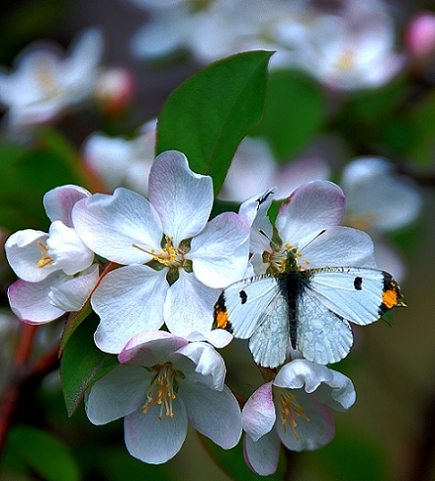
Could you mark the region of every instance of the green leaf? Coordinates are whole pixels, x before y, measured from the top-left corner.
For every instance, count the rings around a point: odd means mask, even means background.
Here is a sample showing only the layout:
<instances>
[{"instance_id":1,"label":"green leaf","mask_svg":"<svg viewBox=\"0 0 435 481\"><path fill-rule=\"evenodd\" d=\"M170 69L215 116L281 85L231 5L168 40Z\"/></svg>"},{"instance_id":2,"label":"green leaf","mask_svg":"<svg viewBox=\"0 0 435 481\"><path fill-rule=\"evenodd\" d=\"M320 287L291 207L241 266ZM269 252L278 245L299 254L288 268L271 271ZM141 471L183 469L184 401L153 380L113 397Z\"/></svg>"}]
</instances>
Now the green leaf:
<instances>
[{"instance_id":1,"label":"green leaf","mask_svg":"<svg viewBox=\"0 0 435 481\"><path fill-rule=\"evenodd\" d=\"M10 431L8 435L8 443L22 458L26 463L46 481L79 481L81 478L77 465L67 449L59 440L52 435L35 427L25 426L14 426Z\"/></svg>"},{"instance_id":2,"label":"green leaf","mask_svg":"<svg viewBox=\"0 0 435 481\"><path fill-rule=\"evenodd\" d=\"M60 369L64 398L68 416L72 415L78 406L86 389L99 379L110 371L119 364L116 356L104 353L97 348L94 342L93 336L99 321L97 316L93 314L75 330L64 350L61 362L61 369Z\"/></svg>"},{"instance_id":3,"label":"green leaf","mask_svg":"<svg viewBox=\"0 0 435 481\"><path fill-rule=\"evenodd\" d=\"M69 340L73 333L76 329L93 311L90 305L89 299L79 312L74 312L70 313L66 322L64 330L62 334L59 351L60 356L62 354Z\"/></svg>"},{"instance_id":4,"label":"green leaf","mask_svg":"<svg viewBox=\"0 0 435 481\"><path fill-rule=\"evenodd\" d=\"M172 93L163 107L158 122L156 154L169 150L177 150L182 152L188 157L190 168L195 172L213 177L215 193L219 191L237 147L240 142L261 119L266 92L267 66L271 52L254 51L235 55L210 65L187 80Z\"/></svg>"},{"instance_id":5,"label":"green leaf","mask_svg":"<svg viewBox=\"0 0 435 481\"><path fill-rule=\"evenodd\" d=\"M235 447L229 450L225 450L220 447L204 436L198 434L201 442L214 460L229 477L236 481L258 481L262 479L266 479L272 481L282 481L284 478L284 462L280 462L276 472L266 478L261 477L252 471L248 467L244 459L243 452L243 443L242 441Z\"/></svg>"},{"instance_id":6,"label":"green leaf","mask_svg":"<svg viewBox=\"0 0 435 481\"><path fill-rule=\"evenodd\" d=\"M254 136L266 137L270 142L277 158L284 160L290 156L295 155L306 145L313 136L324 124L326 117L326 101L320 86L310 78L298 72L286 70L277 70L270 73L266 103L263 119L253 133Z\"/></svg>"}]
</instances>

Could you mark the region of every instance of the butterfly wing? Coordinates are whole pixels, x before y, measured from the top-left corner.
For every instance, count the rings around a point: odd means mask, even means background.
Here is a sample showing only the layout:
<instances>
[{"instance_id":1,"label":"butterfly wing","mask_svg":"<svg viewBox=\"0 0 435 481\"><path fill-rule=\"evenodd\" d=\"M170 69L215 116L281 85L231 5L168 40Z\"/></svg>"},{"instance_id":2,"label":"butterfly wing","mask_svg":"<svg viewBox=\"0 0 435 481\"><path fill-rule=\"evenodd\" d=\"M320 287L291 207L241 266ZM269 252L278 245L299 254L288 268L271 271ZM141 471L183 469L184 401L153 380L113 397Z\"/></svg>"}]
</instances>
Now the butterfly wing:
<instances>
[{"instance_id":1,"label":"butterfly wing","mask_svg":"<svg viewBox=\"0 0 435 481\"><path fill-rule=\"evenodd\" d=\"M288 314L286 300L281 291L277 279L272 276L265 275L263 276L255 276L235 283L226 288L221 294L215 306L214 323L213 328L223 328L232 333L235 337L245 339L250 338L249 346L254 358L255 362L265 367L275 367L284 362L289 340Z\"/></svg>"},{"instance_id":2,"label":"butterfly wing","mask_svg":"<svg viewBox=\"0 0 435 481\"><path fill-rule=\"evenodd\" d=\"M344 358L351 348L353 341L351 330L347 321L353 322L359 325L367 325L379 319L386 312L393 307L406 305L399 287L390 274L371 268L337 267L327 267L305 271L305 284L304 295L299 297L298 304L297 347L307 359L322 364L336 362Z\"/></svg>"},{"instance_id":3,"label":"butterfly wing","mask_svg":"<svg viewBox=\"0 0 435 481\"><path fill-rule=\"evenodd\" d=\"M406 305L398 285L391 275L383 271L369 268L341 267L326 267L309 271L309 290L330 310L339 316L359 325L367 325L377 320L391 308Z\"/></svg>"}]
</instances>

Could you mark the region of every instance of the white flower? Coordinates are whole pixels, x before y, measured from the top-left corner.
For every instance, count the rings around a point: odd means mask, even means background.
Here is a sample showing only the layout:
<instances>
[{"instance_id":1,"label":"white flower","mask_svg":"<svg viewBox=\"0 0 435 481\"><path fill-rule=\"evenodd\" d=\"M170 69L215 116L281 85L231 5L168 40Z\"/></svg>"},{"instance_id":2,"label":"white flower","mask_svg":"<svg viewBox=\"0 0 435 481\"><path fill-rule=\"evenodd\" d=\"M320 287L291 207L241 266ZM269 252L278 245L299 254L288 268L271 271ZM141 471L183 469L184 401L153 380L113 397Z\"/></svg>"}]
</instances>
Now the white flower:
<instances>
[{"instance_id":1,"label":"white flower","mask_svg":"<svg viewBox=\"0 0 435 481\"><path fill-rule=\"evenodd\" d=\"M95 133L88 137L83 147L83 156L86 163L101 179L109 191L121 186L127 187L143 195L147 195L147 180L154 156L156 120L155 119L142 126L139 135L132 139L126 139L122 137L109 137L105 134Z\"/></svg>"},{"instance_id":2,"label":"white flower","mask_svg":"<svg viewBox=\"0 0 435 481\"><path fill-rule=\"evenodd\" d=\"M92 297L92 305L101 320L96 336L96 343L104 351L118 354L130 337L142 331L157 329L165 322L170 332L185 337L196 331L205 335L211 331L213 307L220 289L241 278L247 265L249 232L249 225L237 214L229 212L221 214L207 223L213 203L212 181L210 177L196 174L189 169L186 157L181 152L169 151L161 154L156 158L150 172L149 183L149 201L138 194L123 188L116 189L112 196L97 194L76 204L73 213L74 225L83 241L96 253L114 262L125 265L106 275Z\"/></svg>"},{"instance_id":3,"label":"white flower","mask_svg":"<svg viewBox=\"0 0 435 481\"><path fill-rule=\"evenodd\" d=\"M225 365L221 356L207 343L189 343L184 339L163 331L140 333L129 341L118 357L122 364L94 384L87 393L85 401L87 415L91 422L97 425L104 424L124 416L125 443L131 455L145 462L155 464L163 463L172 458L180 449L185 439L188 421L197 430L225 449L233 448L239 441L241 434L240 408L230 390L224 385Z\"/></svg>"},{"instance_id":4,"label":"white flower","mask_svg":"<svg viewBox=\"0 0 435 481\"><path fill-rule=\"evenodd\" d=\"M276 198L281 199L287 197L299 186L311 180L323 180L329 177L330 170L325 162L317 158L305 158L290 163L285 166L280 166L275 159L268 143L265 139L245 137L237 149L218 197L223 200L241 202L272 185L276 185Z\"/></svg>"},{"instance_id":5,"label":"white flower","mask_svg":"<svg viewBox=\"0 0 435 481\"><path fill-rule=\"evenodd\" d=\"M375 255L379 267L394 274L396 279L401 279L404 274L404 266L399 254L382 238L384 234L403 228L415 220L421 210L422 198L417 186L411 179L395 174L394 166L382 158L362 157L349 163L344 170L341 183L347 199L344 223L368 232L375 238Z\"/></svg>"},{"instance_id":6,"label":"white flower","mask_svg":"<svg viewBox=\"0 0 435 481\"><path fill-rule=\"evenodd\" d=\"M301 186L293 192L287 202L282 204L273 229L264 209L257 210L250 230L259 233L251 240L251 262L257 275L267 272L276 273L284 271L290 249L300 269L323 267L344 266L374 267L373 244L368 234L358 230L339 226L345 208L345 199L342 190L336 185L327 181L312 181ZM240 207L244 218L252 217L252 198Z\"/></svg>"},{"instance_id":7,"label":"white flower","mask_svg":"<svg viewBox=\"0 0 435 481\"><path fill-rule=\"evenodd\" d=\"M77 186L68 185L53 189L45 194L43 201L47 215L52 222L48 233L29 229L17 232L11 235L5 244L5 251L9 264L20 279L9 287L8 294L12 310L20 319L33 324L45 323L56 319L66 312L79 311L99 278L98 265L92 265L94 254L80 239L72 226L71 211L76 202L91 195L87 190Z\"/></svg>"},{"instance_id":8,"label":"white flower","mask_svg":"<svg viewBox=\"0 0 435 481\"><path fill-rule=\"evenodd\" d=\"M89 96L93 90L98 71L97 67L101 60L103 42L101 33L95 29L89 29L77 40L68 57L62 58L58 45L45 44L41 47L36 44L25 51L18 57L15 71L8 73L4 72L0 74L0 101L9 109L8 118L11 129L48 122L57 117L64 109L80 102Z\"/></svg>"},{"instance_id":9,"label":"white flower","mask_svg":"<svg viewBox=\"0 0 435 481\"><path fill-rule=\"evenodd\" d=\"M331 441L335 433L333 419L328 408L332 408L338 411L347 411L355 402L356 396L352 381L342 374L323 366L315 364L303 359L296 359L282 367L274 380L263 385L253 393L246 403L242 411L242 425L246 435L244 439L244 453L247 464L256 474L269 475L275 472L278 464L280 443L282 442L286 448L297 451L318 449Z\"/></svg>"}]
</instances>

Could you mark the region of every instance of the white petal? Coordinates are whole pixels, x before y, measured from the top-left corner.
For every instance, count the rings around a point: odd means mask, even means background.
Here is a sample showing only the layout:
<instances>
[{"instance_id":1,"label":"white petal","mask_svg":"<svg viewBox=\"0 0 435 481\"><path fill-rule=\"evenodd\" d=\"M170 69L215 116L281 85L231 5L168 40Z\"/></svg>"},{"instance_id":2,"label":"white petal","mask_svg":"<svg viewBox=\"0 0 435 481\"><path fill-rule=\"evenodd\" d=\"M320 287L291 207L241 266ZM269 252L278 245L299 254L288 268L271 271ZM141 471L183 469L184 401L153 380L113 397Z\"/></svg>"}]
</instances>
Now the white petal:
<instances>
[{"instance_id":1,"label":"white petal","mask_svg":"<svg viewBox=\"0 0 435 481\"><path fill-rule=\"evenodd\" d=\"M162 231L159 217L149 202L137 193L123 188L115 189L114 195L95 194L90 198L76 202L73 211L73 223L80 238L96 253L112 261L122 264L144 263L152 259L153 255L143 251L160 250Z\"/></svg>"},{"instance_id":2,"label":"white petal","mask_svg":"<svg viewBox=\"0 0 435 481\"><path fill-rule=\"evenodd\" d=\"M44 195L43 204L47 215L51 221L59 220L69 227L73 227L71 214L74 205L78 200L92 196L87 190L81 187L73 185L60 186L49 191Z\"/></svg>"},{"instance_id":3,"label":"white petal","mask_svg":"<svg viewBox=\"0 0 435 481\"><path fill-rule=\"evenodd\" d=\"M293 431L289 425L294 420L290 419L284 424L279 420L276 424L276 429L281 440L286 447L291 450L297 451L318 449L331 441L335 434L334 422L328 408L323 404L318 402L314 397L307 394L302 390L292 390L291 394L296 396L295 400L303 410L303 416L294 415L294 419L296 424Z\"/></svg>"},{"instance_id":4,"label":"white petal","mask_svg":"<svg viewBox=\"0 0 435 481\"><path fill-rule=\"evenodd\" d=\"M236 399L227 386L221 391L212 390L199 383L181 382L180 380L179 395L183 400L185 404L189 421L195 429L209 438L224 449L229 449L235 446L238 442L241 436L241 416L239 404Z\"/></svg>"},{"instance_id":5,"label":"white petal","mask_svg":"<svg viewBox=\"0 0 435 481\"><path fill-rule=\"evenodd\" d=\"M242 411L242 425L243 429L249 436L255 442L272 430L276 420L276 412L273 400L272 386L272 382L268 382L259 387L249 398L245 404Z\"/></svg>"},{"instance_id":6,"label":"white petal","mask_svg":"<svg viewBox=\"0 0 435 481\"><path fill-rule=\"evenodd\" d=\"M179 270L179 279L168 289L164 306L164 320L170 332L180 336L186 337L193 332L207 333L211 330L213 319L213 307L220 293L219 289L213 289L201 283L195 276L195 274Z\"/></svg>"},{"instance_id":7,"label":"white petal","mask_svg":"<svg viewBox=\"0 0 435 481\"><path fill-rule=\"evenodd\" d=\"M95 264L85 271L79 276L70 279L57 287L53 286L48 294L51 302L53 305L66 312L72 312L79 311L83 306L97 282L99 278L99 267Z\"/></svg>"},{"instance_id":8,"label":"white petal","mask_svg":"<svg viewBox=\"0 0 435 481\"><path fill-rule=\"evenodd\" d=\"M267 476L275 473L279 462L280 446L280 440L275 429L272 431L255 442L251 439L249 435L246 435L244 439L244 457L246 462L252 471L262 476Z\"/></svg>"},{"instance_id":9,"label":"white petal","mask_svg":"<svg viewBox=\"0 0 435 481\"><path fill-rule=\"evenodd\" d=\"M212 180L209 176L205 176L193 173L189 168L186 156L178 151L167 151L157 156L150 171L149 182L149 199L153 206L159 214L165 234L173 238L173 244L177 247L180 241L191 238L201 232L205 226L209 217L213 203L213 189Z\"/></svg>"},{"instance_id":10,"label":"white petal","mask_svg":"<svg viewBox=\"0 0 435 481\"><path fill-rule=\"evenodd\" d=\"M191 250L185 257L192 260L194 273L198 279L208 286L216 288L222 288L242 278L248 263L249 239L250 228L240 215L231 212L227 212L217 216L209 222L203 232L192 239Z\"/></svg>"},{"instance_id":11,"label":"white petal","mask_svg":"<svg viewBox=\"0 0 435 481\"><path fill-rule=\"evenodd\" d=\"M202 342L194 342L186 345L174 352L170 357L177 369L181 370L189 381L202 383L211 389L218 390L223 389L226 372L225 364L221 355L209 344Z\"/></svg>"},{"instance_id":12,"label":"white petal","mask_svg":"<svg viewBox=\"0 0 435 481\"><path fill-rule=\"evenodd\" d=\"M142 368L137 366L121 365L116 367L111 371L93 384L91 388L86 392L85 403L86 413L90 421L96 425L101 425L130 414L146 402L146 394L149 387L152 375Z\"/></svg>"},{"instance_id":13,"label":"white petal","mask_svg":"<svg viewBox=\"0 0 435 481\"><path fill-rule=\"evenodd\" d=\"M301 267L310 268L333 266L376 267L374 256L374 248L373 243L369 235L362 231L339 226L327 228L325 232L317 237L313 240L306 240L302 238L299 252L301 256L297 258L297 262ZM304 246L305 241L309 243Z\"/></svg>"},{"instance_id":14,"label":"white petal","mask_svg":"<svg viewBox=\"0 0 435 481\"><path fill-rule=\"evenodd\" d=\"M282 205L276 221L276 226L283 241L294 245L298 245L300 240L317 233L326 227L338 225L344 212L345 201L343 191L336 185L327 181L313 181L303 185L294 191L290 197L290 203Z\"/></svg>"},{"instance_id":15,"label":"white petal","mask_svg":"<svg viewBox=\"0 0 435 481\"><path fill-rule=\"evenodd\" d=\"M42 281L34 283L21 280L17 281L10 286L8 292L9 301L13 312L22 320L30 324L43 324L59 318L65 311L53 305L50 301L49 294L51 289L54 284L60 283L69 278L61 272L55 272Z\"/></svg>"},{"instance_id":16,"label":"white petal","mask_svg":"<svg viewBox=\"0 0 435 481\"><path fill-rule=\"evenodd\" d=\"M188 340L192 342L205 340L216 348L222 348L227 346L231 342L233 338L232 334L225 330L221 329L215 329L205 333L201 333L197 331L190 333L187 337Z\"/></svg>"},{"instance_id":17,"label":"white petal","mask_svg":"<svg viewBox=\"0 0 435 481\"><path fill-rule=\"evenodd\" d=\"M49 231L49 237L46 242L49 247L47 253L53 260L53 267L61 269L68 275L73 275L88 268L92 263L94 259L94 253L81 240L77 235L74 228L65 226L61 221L54 221L51 225Z\"/></svg>"},{"instance_id":18,"label":"white petal","mask_svg":"<svg viewBox=\"0 0 435 481\"><path fill-rule=\"evenodd\" d=\"M38 267L38 264L44 254L46 242L48 238L48 234L41 231L27 229L16 232L9 237L5 244L5 248L6 256L10 265L17 276L24 280L31 282L37 282L43 280L50 274L58 269L51 264L46 265L43 267Z\"/></svg>"},{"instance_id":19,"label":"white petal","mask_svg":"<svg viewBox=\"0 0 435 481\"><path fill-rule=\"evenodd\" d=\"M127 449L132 456L144 462L152 464L160 464L166 462L178 453L185 439L187 431L187 417L185 407L181 399L176 398L173 402L172 409L174 415L172 418L165 415L163 410L163 415L161 419L158 417L161 412L161 406L151 405L146 414L140 408L126 417L124 421L125 441Z\"/></svg>"},{"instance_id":20,"label":"white petal","mask_svg":"<svg viewBox=\"0 0 435 481\"><path fill-rule=\"evenodd\" d=\"M102 351L113 353L119 353L129 339L141 331L159 329L163 322L163 307L168 285L165 278L165 271L156 271L146 266L138 265L133 265L120 268L107 274L95 291L91 300L92 307L99 316L101 321L95 335L95 342Z\"/></svg>"},{"instance_id":21,"label":"white petal","mask_svg":"<svg viewBox=\"0 0 435 481\"><path fill-rule=\"evenodd\" d=\"M168 357L189 343L186 339L173 335L165 331L157 331L144 331L132 337L124 347L118 357L119 361L123 363L132 363L136 365L151 367L157 364L163 364L168 361Z\"/></svg>"}]
</instances>

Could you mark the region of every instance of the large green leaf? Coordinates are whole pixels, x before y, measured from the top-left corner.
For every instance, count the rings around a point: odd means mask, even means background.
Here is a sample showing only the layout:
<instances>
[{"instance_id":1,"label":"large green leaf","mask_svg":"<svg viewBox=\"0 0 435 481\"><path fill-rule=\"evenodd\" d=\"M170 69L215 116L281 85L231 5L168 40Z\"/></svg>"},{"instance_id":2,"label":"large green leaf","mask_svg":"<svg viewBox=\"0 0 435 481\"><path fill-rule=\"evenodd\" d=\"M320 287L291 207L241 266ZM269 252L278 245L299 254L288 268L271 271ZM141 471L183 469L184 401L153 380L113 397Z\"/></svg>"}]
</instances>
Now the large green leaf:
<instances>
[{"instance_id":1,"label":"large green leaf","mask_svg":"<svg viewBox=\"0 0 435 481\"><path fill-rule=\"evenodd\" d=\"M46 432L31 426L14 426L10 431L8 435L8 442L11 448L16 451L26 463L46 481L79 481L81 478L77 465L67 449L57 438Z\"/></svg>"},{"instance_id":2,"label":"large green leaf","mask_svg":"<svg viewBox=\"0 0 435 481\"><path fill-rule=\"evenodd\" d=\"M271 72L268 85L268 90L263 120L253 133L253 135L266 137L270 142L277 157L284 160L290 156L295 155L304 147L318 130L322 127L326 117L326 101L322 90L319 85L309 78L295 71L283 70Z\"/></svg>"},{"instance_id":3,"label":"large green leaf","mask_svg":"<svg viewBox=\"0 0 435 481\"><path fill-rule=\"evenodd\" d=\"M254 51L235 55L210 65L187 80L172 93L163 107L158 122L156 154L169 150L179 150L187 156L191 169L197 173L210 175L213 179L215 192L219 190L224 180L232 158L241 140L261 119L266 92L267 66L271 53L262 51Z\"/></svg>"},{"instance_id":4,"label":"large green leaf","mask_svg":"<svg viewBox=\"0 0 435 481\"><path fill-rule=\"evenodd\" d=\"M98 318L94 313L81 323L74 332L65 348L61 361L61 377L65 402L69 417L74 413L80 402L86 389L96 381L119 364L116 356L104 353L97 348L94 342L93 335L98 323Z\"/></svg>"}]
</instances>

